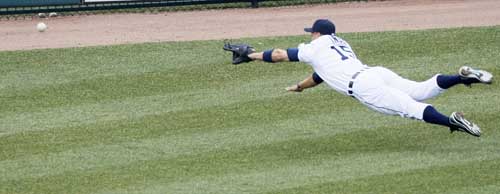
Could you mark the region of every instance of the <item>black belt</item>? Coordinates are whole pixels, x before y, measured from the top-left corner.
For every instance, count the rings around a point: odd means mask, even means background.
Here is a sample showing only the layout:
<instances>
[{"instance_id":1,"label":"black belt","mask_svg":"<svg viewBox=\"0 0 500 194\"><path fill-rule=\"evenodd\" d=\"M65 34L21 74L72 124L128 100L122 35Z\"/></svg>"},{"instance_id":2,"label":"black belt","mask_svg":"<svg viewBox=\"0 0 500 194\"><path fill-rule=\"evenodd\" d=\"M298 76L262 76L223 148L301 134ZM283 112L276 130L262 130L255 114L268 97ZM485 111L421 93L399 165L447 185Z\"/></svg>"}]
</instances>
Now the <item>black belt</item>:
<instances>
[{"instance_id":1,"label":"black belt","mask_svg":"<svg viewBox=\"0 0 500 194\"><path fill-rule=\"evenodd\" d=\"M363 69L359 71L354 74L353 75L351 78L351 79L348 84L348 94L352 96L352 98L353 96L354 98L352 89L353 87L354 81L360 73L369 68L364 68L366 69Z\"/></svg>"}]
</instances>

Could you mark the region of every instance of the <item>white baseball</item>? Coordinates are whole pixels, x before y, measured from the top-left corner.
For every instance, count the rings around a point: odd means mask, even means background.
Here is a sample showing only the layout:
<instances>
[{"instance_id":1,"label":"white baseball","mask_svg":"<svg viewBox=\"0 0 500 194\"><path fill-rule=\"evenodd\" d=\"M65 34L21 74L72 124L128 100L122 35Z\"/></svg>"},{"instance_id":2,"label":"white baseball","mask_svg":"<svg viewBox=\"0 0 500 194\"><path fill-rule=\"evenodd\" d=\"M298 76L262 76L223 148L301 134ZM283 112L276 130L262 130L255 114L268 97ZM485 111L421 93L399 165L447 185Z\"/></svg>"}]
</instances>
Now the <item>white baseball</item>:
<instances>
[{"instance_id":1,"label":"white baseball","mask_svg":"<svg viewBox=\"0 0 500 194\"><path fill-rule=\"evenodd\" d=\"M38 23L36 27L39 32L43 32L47 29L47 25L45 23L41 22L39 23Z\"/></svg>"}]
</instances>

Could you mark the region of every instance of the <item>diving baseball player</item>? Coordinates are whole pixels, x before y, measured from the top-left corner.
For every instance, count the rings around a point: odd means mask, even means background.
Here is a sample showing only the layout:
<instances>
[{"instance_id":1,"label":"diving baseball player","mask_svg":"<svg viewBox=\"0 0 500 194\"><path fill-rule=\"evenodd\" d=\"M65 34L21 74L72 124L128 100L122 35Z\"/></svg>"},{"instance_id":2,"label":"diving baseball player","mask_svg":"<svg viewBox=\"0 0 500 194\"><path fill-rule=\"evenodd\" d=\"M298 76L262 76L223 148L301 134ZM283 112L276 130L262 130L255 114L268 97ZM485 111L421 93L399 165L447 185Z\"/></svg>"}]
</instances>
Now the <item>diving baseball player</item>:
<instances>
[{"instance_id":1,"label":"diving baseball player","mask_svg":"<svg viewBox=\"0 0 500 194\"><path fill-rule=\"evenodd\" d=\"M449 117L440 113L431 105L423 101L434 97L451 87L458 84L470 85L474 83L492 84L492 73L465 66L461 67L457 75L444 75L438 74L423 82L417 82L403 78L386 68L378 66L370 67L358 60L352 48L346 41L335 35L335 25L327 19L320 19L315 21L312 27L303 29L311 34L312 41L308 44L300 44L298 48L280 49L272 49L257 53L249 44L225 44L223 49L233 52L233 64L238 64L255 60L261 60L267 62L298 61L306 63L313 67L314 73L299 83L287 88L288 91L299 92L325 82L328 86L341 93L354 98L371 109L382 113L420 120L430 123L449 127L451 132L458 131L465 132L478 138L481 134L480 128L475 124L466 120L461 112L453 112Z\"/></svg>"}]
</instances>

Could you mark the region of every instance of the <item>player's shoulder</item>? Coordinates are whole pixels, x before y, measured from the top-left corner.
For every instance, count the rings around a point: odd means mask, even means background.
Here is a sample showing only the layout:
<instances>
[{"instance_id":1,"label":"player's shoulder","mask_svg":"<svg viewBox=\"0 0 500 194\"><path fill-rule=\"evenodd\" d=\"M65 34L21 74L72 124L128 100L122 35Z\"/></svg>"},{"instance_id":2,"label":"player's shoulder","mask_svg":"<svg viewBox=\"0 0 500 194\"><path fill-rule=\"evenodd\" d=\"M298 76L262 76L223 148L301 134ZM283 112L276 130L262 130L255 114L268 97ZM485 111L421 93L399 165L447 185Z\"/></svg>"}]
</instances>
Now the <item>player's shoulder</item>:
<instances>
[{"instance_id":1,"label":"player's shoulder","mask_svg":"<svg viewBox=\"0 0 500 194\"><path fill-rule=\"evenodd\" d=\"M319 37L315 40L312 42L330 42L332 41L332 37L334 36L331 35L323 35Z\"/></svg>"},{"instance_id":2,"label":"player's shoulder","mask_svg":"<svg viewBox=\"0 0 500 194\"><path fill-rule=\"evenodd\" d=\"M331 36L329 35L323 35L314 40L310 42L310 45L317 46L319 46L327 44L331 44L332 40L331 41Z\"/></svg>"},{"instance_id":3,"label":"player's shoulder","mask_svg":"<svg viewBox=\"0 0 500 194\"><path fill-rule=\"evenodd\" d=\"M342 38L338 36L337 36L334 34L333 33L331 37L332 41L339 43L345 43L346 41Z\"/></svg>"},{"instance_id":4,"label":"player's shoulder","mask_svg":"<svg viewBox=\"0 0 500 194\"><path fill-rule=\"evenodd\" d=\"M341 38L334 35L336 34L331 34L333 35L323 35L312 41L308 44L303 44L299 45L299 49L304 46L313 47L321 47L325 45L329 45L333 43L336 44L342 44L347 43Z\"/></svg>"},{"instance_id":5,"label":"player's shoulder","mask_svg":"<svg viewBox=\"0 0 500 194\"><path fill-rule=\"evenodd\" d=\"M339 43L346 43L346 41L340 37L335 35L336 34L333 34L329 35L323 35L318 38L315 40L310 43L312 43L316 42L321 43Z\"/></svg>"}]
</instances>

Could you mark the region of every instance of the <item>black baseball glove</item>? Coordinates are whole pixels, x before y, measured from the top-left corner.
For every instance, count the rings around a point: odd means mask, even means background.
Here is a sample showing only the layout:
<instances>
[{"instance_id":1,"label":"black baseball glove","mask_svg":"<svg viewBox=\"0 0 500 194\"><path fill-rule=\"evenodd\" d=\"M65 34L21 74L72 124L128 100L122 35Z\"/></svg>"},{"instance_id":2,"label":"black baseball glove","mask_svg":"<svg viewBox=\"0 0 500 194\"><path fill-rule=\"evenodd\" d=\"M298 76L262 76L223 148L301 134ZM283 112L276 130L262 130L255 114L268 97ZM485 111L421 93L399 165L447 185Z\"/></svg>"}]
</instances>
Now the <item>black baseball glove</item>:
<instances>
[{"instance_id":1,"label":"black baseball glove","mask_svg":"<svg viewBox=\"0 0 500 194\"><path fill-rule=\"evenodd\" d=\"M241 63L244 63L252 61L253 60L249 58L248 55L256 51L255 50L252 46L243 43L241 44L237 44L225 43L223 48L224 50L232 52L233 56L232 57L232 63L235 65L237 65Z\"/></svg>"}]
</instances>

